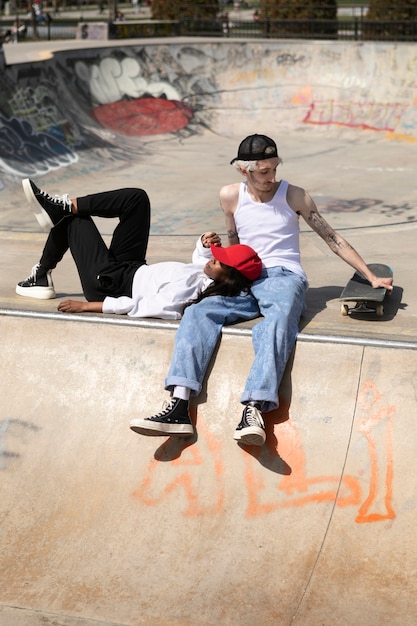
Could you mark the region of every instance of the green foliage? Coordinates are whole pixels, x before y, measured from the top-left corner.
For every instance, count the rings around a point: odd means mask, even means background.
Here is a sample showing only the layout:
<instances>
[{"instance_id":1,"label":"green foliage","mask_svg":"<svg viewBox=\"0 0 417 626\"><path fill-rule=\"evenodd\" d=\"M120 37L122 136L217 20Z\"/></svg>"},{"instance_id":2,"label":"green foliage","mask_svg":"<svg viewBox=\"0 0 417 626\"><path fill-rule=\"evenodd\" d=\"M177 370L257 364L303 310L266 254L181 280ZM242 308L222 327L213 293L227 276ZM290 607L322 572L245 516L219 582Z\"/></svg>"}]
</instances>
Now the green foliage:
<instances>
[{"instance_id":1,"label":"green foliage","mask_svg":"<svg viewBox=\"0 0 417 626\"><path fill-rule=\"evenodd\" d=\"M364 39L402 40L417 40L417 0L400 0L390 3L385 0L370 0L367 14L364 21L362 33Z\"/></svg>"},{"instance_id":2,"label":"green foliage","mask_svg":"<svg viewBox=\"0 0 417 626\"><path fill-rule=\"evenodd\" d=\"M261 0L260 9L260 20L269 20L269 33L276 35L306 34L315 37L322 35L337 36L337 0Z\"/></svg>"},{"instance_id":3,"label":"green foliage","mask_svg":"<svg viewBox=\"0 0 417 626\"><path fill-rule=\"evenodd\" d=\"M336 19L337 15L337 0L295 0L291 1L287 0L261 0L261 8L260 15L261 19L328 19L326 20Z\"/></svg>"},{"instance_id":4,"label":"green foliage","mask_svg":"<svg viewBox=\"0 0 417 626\"><path fill-rule=\"evenodd\" d=\"M152 0L151 8L152 14L152 18L161 20L168 19L174 20L185 19L193 19L200 20L216 18L219 11L219 6L217 0L209 4L200 0L190 0L186 3L179 0Z\"/></svg>"},{"instance_id":5,"label":"green foliage","mask_svg":"<svg viewBox=\"0 0 417 626\"><path fill-rule=\"evenodd\" d=\"M417 0L397 0L391 3L386 0L370 0L366 20L415 20L417 17Z\"/></svg>"}]
</instances>

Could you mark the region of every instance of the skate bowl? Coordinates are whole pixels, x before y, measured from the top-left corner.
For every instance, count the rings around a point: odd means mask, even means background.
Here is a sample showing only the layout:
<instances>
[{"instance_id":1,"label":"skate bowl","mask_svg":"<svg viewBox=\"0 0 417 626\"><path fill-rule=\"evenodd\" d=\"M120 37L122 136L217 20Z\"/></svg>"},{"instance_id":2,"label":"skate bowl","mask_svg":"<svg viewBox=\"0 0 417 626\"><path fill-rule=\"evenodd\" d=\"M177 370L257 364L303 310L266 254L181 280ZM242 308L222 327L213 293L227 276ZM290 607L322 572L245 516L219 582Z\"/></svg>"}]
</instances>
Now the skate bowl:
<instances>
[{"instance_id":1,"label":"skate bowl","mask_svg":"<svg viewBox=\"0 0 417 626\"><path fill-rule=\"evenodd\" d=\"M417 313L414 264L417 193L414 181L416 146L415 45L328 42L207 41L177 40L103 45L80 42L54 44L5 46L7 65L1 74L0 215L0 338L2 349L0 440L0 626L318 626L414 626L416 620L415 573L416 447ZM129 430L129 419L158 412L168 395L162 390L178 324L109 316L56 314L56 301L34 301L16 296L14 286L37 260L44 238L23 205L20 178L28 175L52 192L71 192L71 197L115 186L145 186L153 206L149 260L188 259L195 238L208 227L224 233L223 218L216 205L219 186L234 179L228 164L240 139L253 131L276 136L285 161L282 175L310 190L321 211L367 259L392 265L396 285L383 318L341 316L338 296L351 273L313 233L301 227L303 262L309 277L308 310L280 390L280 409L265 416L267 442L260 448L239 446L232 438L242 410L238 400L252 361L251 323L225 328L201 395L193 401L194 439L142 437ZM81 295L72 260L66 257L53 274L59 297ZM112 231L107 223L99 223L105 237Z\"/></svg>"},{"instance_id":2,"label":"skate bowl","mask_svg":"<svg viewBox=\"0 0 417 626\"><path fill-rule=\"evenodd\" d=\"M237 143L252 131L275 136L284 164L282 175L301 180L324 213L330 213L334 226L346 226L345 213L349 213L349 226L363 226L363 214L375 224L416 220L413 160L417 149L417 103L415 89L417 62L414 44L335 42L211 40L178 38L117 43L75 41L56 43L5 45L6 66L0 77L1 94L0 107L0 175L2 206L0 228L19 231L37 228L21 220L20 178L31 177L52 187L68 186L74 194L94 192L103 186L146 186L153 204L152 233L167 236L186 233L198 235L209 222L220 232L225 228L218 208L218 189L235 175L228 162L236 155ZM181 193L180 201L173 203L173 189ZM184 184L190 192L183 194Z\"/></svg>"}]
</instances>

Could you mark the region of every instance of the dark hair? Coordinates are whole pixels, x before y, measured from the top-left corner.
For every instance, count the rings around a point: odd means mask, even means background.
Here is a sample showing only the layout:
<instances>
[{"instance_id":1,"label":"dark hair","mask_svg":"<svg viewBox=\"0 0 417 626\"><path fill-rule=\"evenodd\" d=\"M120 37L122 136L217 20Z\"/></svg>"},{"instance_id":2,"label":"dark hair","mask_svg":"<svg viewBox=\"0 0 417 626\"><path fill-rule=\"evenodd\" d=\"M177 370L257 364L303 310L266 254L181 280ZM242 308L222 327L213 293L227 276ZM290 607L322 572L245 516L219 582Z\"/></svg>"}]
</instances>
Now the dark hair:
<instances>
[{"instance_id":1,"label":"dark hair","mask_svg":"<svg viewBox=\"0 0 417 626\"><path fill-rule=\"evenodd\" d=\"M201 292L199 293L197 297L186 304L184 308L197 303L209 296L221 296L230 297L239 295L242 291L248 293L253 281L244 276L239 270L230 266L220 263L226 274L226 279L221 282L214 282Z\"/></svg>"}]
</instances>

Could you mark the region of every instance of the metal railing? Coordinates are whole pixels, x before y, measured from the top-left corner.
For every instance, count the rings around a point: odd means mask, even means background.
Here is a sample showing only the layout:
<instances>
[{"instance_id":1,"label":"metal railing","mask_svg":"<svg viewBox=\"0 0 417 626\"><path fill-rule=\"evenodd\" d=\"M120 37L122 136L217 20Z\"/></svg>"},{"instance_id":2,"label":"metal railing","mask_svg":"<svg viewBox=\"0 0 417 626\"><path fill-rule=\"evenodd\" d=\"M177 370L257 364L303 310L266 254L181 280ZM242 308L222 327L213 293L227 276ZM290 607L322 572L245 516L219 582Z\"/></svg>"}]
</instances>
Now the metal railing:
<instances>
[{"instance_id":1,"label":"metal railing","mask_svg":"<svg viewBox=\"0 0 417 626\"><path fill-rule=\"evenodd\" d=\"M177 21L161 21L155 20L114 22L109 25L108 35L110 39L162 37L167 36L198 36L234 38L303 39L372 41L417 41L417 20L370 20L360 15L336 20L291 19L271 20L227 20L220 18L208 20L185 19ZM36 24L36 33L29 21L27 25L27 31L23 40L53 40L72 39L76 37L79 20L65 20L55 19L50 23ZM9 27L4 21L1 26L4 33ZM82 24L95 23L86 20Z\"/></svg>"},{"instance_id":2,"label":"metal railing","mask_svg":"<svg viewBox=\"0 0 417 626\"><path fill-rule=\"evenodd\" d=\"M394 20L381 21L377 20L369 20L360 15L355 17L334 20L312 19L292 19L248 21L226 20L181 20L178 24L178 34L186 36L213 36L251 38L306 39L341 40L357 40L402 41L417 41L417 20L406 21Z\"/></svg>"}]
</instances>

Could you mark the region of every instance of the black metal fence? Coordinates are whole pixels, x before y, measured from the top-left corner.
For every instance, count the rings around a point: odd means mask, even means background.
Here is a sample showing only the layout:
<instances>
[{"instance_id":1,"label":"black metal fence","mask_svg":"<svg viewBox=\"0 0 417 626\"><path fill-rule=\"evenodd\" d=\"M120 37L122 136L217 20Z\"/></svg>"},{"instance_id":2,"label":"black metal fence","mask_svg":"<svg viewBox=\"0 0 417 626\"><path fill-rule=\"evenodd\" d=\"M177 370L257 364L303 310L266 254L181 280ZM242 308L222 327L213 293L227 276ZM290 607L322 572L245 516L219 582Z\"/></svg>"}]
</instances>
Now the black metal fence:
<instances>
[{"instance_id":1,"label":"black metal fence","mask_svg":"<svg viewBox=\"0 0 417 626\"><path fill-rule=\"evenodd\" d=\"M413 41L417 41L417 20L408 21L392 20L382 21L364 19L364 16L355 16L342 19L333 20L313 19L292 19L270 20L242 21L225 19L209 20L182 20L178 23L177 34L185 36L212 36L246 38L312 39L346 40Z\"/></svg>"},{"instance_id":2,"label":"black metal fence","mask_svg":"<svg viewBox=\"0 0 417 626\"><path fill-rule=\"evenodd\" d=\"M260 20L230 20L223 17L207 20L186 19L177 21L158 21L154 20L113 22L108 24L108 38L113 39L188 36L202 36L246 39L250 38L305 39L371 41L417 41L417 20L370 20L360 15L334 20L302 19ZM37 24L35 30L29 20L24 38L19 36L19 40L53 40L72 39L76 37L79 20L67 20L55 19L49 23ZM2 21L1 29L4 34L12 26ZM86 25L95 23L86 20L82 23ZM0 32L0 42L2 37Z\"/></svg>"}]
</instances>

